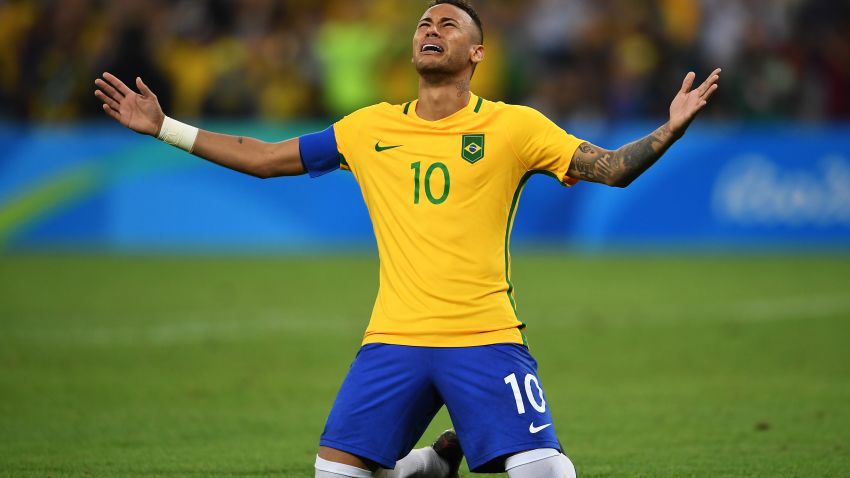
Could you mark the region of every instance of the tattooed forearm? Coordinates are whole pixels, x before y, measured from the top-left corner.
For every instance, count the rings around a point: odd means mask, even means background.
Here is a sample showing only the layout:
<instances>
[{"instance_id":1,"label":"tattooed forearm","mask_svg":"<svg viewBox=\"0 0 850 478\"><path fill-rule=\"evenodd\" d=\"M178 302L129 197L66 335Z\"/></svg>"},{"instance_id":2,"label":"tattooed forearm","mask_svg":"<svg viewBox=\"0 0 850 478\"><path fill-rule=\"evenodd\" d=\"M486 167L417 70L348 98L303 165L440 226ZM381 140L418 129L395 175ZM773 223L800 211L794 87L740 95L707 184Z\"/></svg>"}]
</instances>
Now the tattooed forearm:
<instances>
[{"instance_id":1,"label":"tattooed forearm","mask_svg":"<svg viewBox=\"0 0 850 478\"><path fill-rule=\"evenodd\" d=\"M610 153L604 158L600 158L600 153L589 143L582 143L579 148L581 154L576 154L570 169L574 168L582 178L591 181L610 175Z\"/></svg>"},{"instance_id":2,"label":"tattooed forearm","mask_svg":"<svg viewBox=\"0 0 850 478\"><path fill-rule=\"evenodd\" d=\"M626 187L650 167L666 152L676 139L666 124L650 135L613 151L603 149L588 143L583 143L575 153L568 172L569 176L578 179L602 183L618 187Z\"/></svg>"}]
</instances>

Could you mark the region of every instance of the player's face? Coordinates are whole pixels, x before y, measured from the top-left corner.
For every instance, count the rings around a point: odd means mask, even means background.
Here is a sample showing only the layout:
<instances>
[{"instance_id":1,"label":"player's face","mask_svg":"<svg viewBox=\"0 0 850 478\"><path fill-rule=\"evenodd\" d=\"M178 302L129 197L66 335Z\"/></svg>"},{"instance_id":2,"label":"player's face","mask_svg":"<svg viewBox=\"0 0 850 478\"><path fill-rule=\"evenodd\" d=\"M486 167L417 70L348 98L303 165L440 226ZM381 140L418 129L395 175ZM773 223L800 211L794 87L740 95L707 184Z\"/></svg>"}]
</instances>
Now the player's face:
<instances>
[{"instance_id":1,"label":"player's face","mask_svg":"<svg viewBox=\"0 0 850 478\"><path fill-rule=\"evenodd\" d=\"M467 69L471 72L472 66L483 59L483 47L479 43L479 33L471 17L461 9L449 4L441 4L431 8L424 13L418 24L413 40L413 62L420 75L452 76Z\"/></svg>"}]
</instances>

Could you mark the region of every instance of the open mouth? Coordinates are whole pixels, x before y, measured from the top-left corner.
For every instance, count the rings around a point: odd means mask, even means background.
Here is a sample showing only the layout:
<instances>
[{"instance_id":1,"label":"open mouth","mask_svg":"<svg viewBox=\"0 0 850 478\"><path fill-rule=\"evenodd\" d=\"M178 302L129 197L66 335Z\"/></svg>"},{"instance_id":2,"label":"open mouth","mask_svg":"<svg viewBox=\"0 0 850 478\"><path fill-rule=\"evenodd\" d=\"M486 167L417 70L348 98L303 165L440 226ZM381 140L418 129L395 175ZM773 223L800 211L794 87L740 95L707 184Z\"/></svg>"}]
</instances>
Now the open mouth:
<instances>
[{"instance_id":1,"label":"open mouth","mask_svg":"<svg viewBox=\"0 0 850 478\"><path fill-rule=\"evenodd\" d=\"M443 53L444 49L440 46L435 44L424 44L421 49L422 54L423 53Z\"/></svg>"}]
</instances>

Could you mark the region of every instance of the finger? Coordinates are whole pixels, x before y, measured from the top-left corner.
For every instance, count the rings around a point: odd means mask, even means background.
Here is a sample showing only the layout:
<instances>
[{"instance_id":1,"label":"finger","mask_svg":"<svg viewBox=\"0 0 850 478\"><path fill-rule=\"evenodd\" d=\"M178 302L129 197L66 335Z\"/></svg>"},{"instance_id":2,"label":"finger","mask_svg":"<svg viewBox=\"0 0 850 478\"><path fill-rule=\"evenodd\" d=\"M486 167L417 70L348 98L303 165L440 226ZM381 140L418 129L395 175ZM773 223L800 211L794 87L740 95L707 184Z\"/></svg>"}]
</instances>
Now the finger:
<instances>
[{"instance_id":1,"label":"finger","mask_svg":"<svg viewBox=\"0 0 850 478\"><path fill-rule=\"evenodd\" d=\"M716 69L700 86L698 89L700 96L703 96L710 87L718 81L720 77L719 74L721 69Z\"/></svg>"},{"instance_id":2,"label":"finger","mask_svg":"<svg viewBox=\"0 0 850 478\"><path fill-rule=\"evenodd\" d=\"M120 110L120 106L118 102L109 97L100 90L96 90L94 93L96 97L102 101L106 105L115 110Z\"/></svg>"},{"instance_id":3,"label":"finger","mask_svg":"<svg viewBox=\"0 0 850 478\"><path fill-rule=\"evenodd\" d=\"M128 87L119 79L110 73L106 72L102 75L111 85L125 96L134 92Z\"/></svg>"},{"instance_id":4,"label":"finger","mask_svg":"<svg viewBox=\"0 0 850 478\"><path fill-rule=\"evenodd\" d=\"M719 84L713 84L701 98L702 101L707 102L718 88L719 88Z\"/></svg>"},{"instance_id":5,"label":"finger","mask_svg":"<svg viewBox=\"0 0 850 478\"><path fill-rule=\"evenodd\" d=\"M103 111L108 115L117 121L121 122L120 114L115 110L110 107L106 104L104 104L103 106L102 104Z\"/></svg>"},{"instance_id":6,"label":"finger","mask_svg":"<svg viewBox=\"0 0 850 478\"><path fill-rule=\"evenodd\" d=\"M136 85L139 89L142 94L147 97L151 97L155 96L154 94L142 80L141 77L137 77L136 80Z\"/></svg>"},{"instance_id":7,"label":"finger","mask_svg":"<svg viewBox=\"0 0 850 478\"><path fill-rule=\"evenodd\" d=\"M119 103L125 96L121 94L114 88L102 79L95 80L95 85L99 87L105 93L110 97Z\"/></svg>"},{"instance_id":8,"label":"finger","mask_svg":"<svg viewBox=\"0 0 850 478\"><path fill-rule=\"evenodd\" d=\"M688 93L693 84L695 77L696 76L694 72L689 72L685 77L680 91L683 93Z\"/></svg>"},{"instance_id":9,"label":"finger","mask_svg":"<svg viewBox=\"0 0 850 478\"><path fill-rule=\"evenodd\" d=\"M702 111L708 103L708 99L700 99L697 105L694 115L695 115Z\"/></svg>"}]
</instances>

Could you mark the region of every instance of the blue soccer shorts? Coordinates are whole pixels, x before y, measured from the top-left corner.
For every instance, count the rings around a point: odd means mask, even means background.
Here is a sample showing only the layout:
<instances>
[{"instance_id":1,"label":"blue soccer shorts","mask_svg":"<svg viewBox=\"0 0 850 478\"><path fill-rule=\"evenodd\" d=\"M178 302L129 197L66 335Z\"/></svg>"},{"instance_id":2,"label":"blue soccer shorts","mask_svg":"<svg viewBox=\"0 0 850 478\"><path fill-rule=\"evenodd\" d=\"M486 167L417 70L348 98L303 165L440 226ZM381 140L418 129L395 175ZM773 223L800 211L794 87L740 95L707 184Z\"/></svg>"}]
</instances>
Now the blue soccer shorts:
<instances>
[{"instance_id":1,"label":"blue soccer shorts","mask_svg":"<svg viewBox=\"0 0 850 478\"><path fill-rule=\"evenodd\" d=\"M441 407L446 405L471 471L504 472L504 459L507 455L538 448L560 448L547 401L537 374L537 363L524 345L504 344L458 348L437 348L374 344L367 344L360 349L338 394L319 443L370 460L385 468L393 469L396 461L409 453Z\"/></svg>"}]
</instances>

